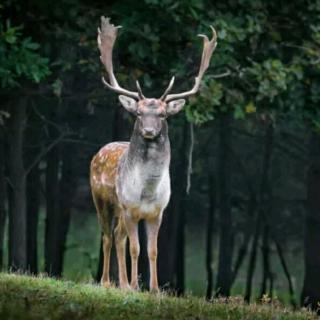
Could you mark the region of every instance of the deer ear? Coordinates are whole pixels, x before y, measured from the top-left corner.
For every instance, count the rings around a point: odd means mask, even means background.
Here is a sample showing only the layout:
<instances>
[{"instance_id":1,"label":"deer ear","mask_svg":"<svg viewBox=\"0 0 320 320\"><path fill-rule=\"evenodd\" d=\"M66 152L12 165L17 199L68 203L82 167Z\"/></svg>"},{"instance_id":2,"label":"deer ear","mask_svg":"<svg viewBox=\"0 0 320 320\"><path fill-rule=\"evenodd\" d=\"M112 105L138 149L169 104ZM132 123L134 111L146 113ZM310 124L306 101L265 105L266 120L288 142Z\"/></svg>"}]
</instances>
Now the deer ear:
<instances>
[{"instance_id":1,"label":"deer ear","mask_svg":"<svg viewBox=\"0 0 320 320\"><path fill-rule=\"evenodd\" d=\"M173 115L177 113L182 109L185 104L185 99L177 99L179 100L174 100L170 102L169 103L167 107L167 114L169 115Z\"/></svg>"},{"instance_id":2,"label":"deer ear","mask_svg":"<svg viewBox=\"0 0 320 320\"><path fill-rule=\"evenodd\" d=\"M136 100L130 97L124 96L125 95L120 95L119 98L119 100L123 107L128 111L132 113L135 113L137 109L137 104Z\"/></svg>"}]
</instances>

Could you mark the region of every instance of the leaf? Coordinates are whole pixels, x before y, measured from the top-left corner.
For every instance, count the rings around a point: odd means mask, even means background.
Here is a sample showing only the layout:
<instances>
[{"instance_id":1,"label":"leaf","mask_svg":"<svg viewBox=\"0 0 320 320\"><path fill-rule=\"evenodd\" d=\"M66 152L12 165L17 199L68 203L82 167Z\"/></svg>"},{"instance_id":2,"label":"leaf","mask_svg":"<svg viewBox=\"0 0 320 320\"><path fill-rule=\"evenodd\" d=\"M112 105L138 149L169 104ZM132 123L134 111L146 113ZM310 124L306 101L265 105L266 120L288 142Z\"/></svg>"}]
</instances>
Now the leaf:
<instances>
[{"instance_id":1,"label":"leaf","mask_svg":"<svg viewBox=\"0 0 320 320\"><path fill-rule=\"evenodd\" d=\"M59 78L54 81L54 82L51 86L53 90L53 92L59 99L61 96L63 85L63 83Z\"/></svg>"},{"instance_id":2,"label":"leaf","mask_svg":"<svg viewBox=\"0 0 320 320\"><path fill-rule=\"evenodd\" d=\"M218 34L218 38L221 39L225 39L227 35L227 33L225 29L220 29L222 30L219 30Z\"/></svg>"},{"instance_id":3,"label":"leaf","mask_svg":"<svg viewBox=\"0 0 320 320\"><path fill-rule=\"evenodd\" d=\"M256 111L256 107L252 101L251 101L246 105L245 110L245 112L249 114L257 112Z\"/></svg>"},{"instance_id":4,"label":"leaf","mask_svg":"<svg viewBox=\"0 0 320 320\"><path fill-rule=\"evenodd\" d=\"M234 114L234 118L240 120L238 119L243 119L245 118L245 114L242 108L240 107L242 106L236 106L235 109Z\"/></svg>"},{"instance_id":5,"label":"leaf","mask_svg":"<svg viewBox=\"0 0 320 320\"><path fill-rule=\"evenodd\" d=\"M40 48L40 44L33 42L32 42L30 38L28 38L23 41L23 46L28 49L32 50L36 50Z\"/></svg>"},{"instance_id":6,"label":"leaf","mask_svg":"<svg viewBox=\"0 0 320 320\"><path fill-rule=\"evenodd\" d=\"M8 111L0 110L0 116L2 117L9 118L10 117L10 113L6 112Z\"/></svg>"}]
</instances>

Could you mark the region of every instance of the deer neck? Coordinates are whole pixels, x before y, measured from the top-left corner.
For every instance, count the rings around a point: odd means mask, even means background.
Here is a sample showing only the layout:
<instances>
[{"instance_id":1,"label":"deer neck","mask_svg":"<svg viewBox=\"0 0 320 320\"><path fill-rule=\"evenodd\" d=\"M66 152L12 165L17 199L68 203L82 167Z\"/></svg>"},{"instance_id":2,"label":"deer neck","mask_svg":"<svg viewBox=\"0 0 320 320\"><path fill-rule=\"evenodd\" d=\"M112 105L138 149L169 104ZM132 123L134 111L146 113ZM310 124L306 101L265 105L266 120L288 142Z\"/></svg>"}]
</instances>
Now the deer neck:
<instances>
[{"instance_id":1,"label":"deer neck","mask_svg":"<svg viewBox=\"0 0 320 320\"><path fill-rule=\"evenodd\" d=\"M137 119L134 128L133 133L130 140L130 144L127 156L127 164L131 167L136 165L153 166L155 171L164 167L169 166L170 158L170 144L168 134L168 125L165 120L159 135L153 139L147 139L142 136L139 132L139 119Z\"/></svg>"},{"instance_id":2,"label":"deer neck","mask_svg":"<svg viewBox=\"0 0 320 320\"><path fill-rule=\"evenodd\" d=\"M139 123L137 119L132 135L128 151L123 157L119 167L119 176L117 184L117 194L122 204L128 207L140 207L144 203L149 204L142 210L152 211L157 206L164 208L168 202L170 194L170 179L169 175L170 153L170 144L168 136L168 126L165 122L160 133L155 139L150 140L143 138L139 132Z\"/></svg>"}]
</instances>

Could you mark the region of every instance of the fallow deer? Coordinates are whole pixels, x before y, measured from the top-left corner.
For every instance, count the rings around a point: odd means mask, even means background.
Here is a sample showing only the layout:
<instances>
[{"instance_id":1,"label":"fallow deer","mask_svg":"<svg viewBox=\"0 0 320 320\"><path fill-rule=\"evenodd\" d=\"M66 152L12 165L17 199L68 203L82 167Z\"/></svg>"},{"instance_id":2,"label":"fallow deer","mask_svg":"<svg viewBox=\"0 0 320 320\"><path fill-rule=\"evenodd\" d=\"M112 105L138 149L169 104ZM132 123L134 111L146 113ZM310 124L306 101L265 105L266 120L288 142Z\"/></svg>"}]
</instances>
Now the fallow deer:
<instances>
[{"instance_id":1,"label":"fallow deer","mask_svg":"<svg viewBox=\"0 0 320 320\"><path fill-rule=\"evenodd\" d=\"M136 92L124 89L118 83L113 71L112 52L119 27L109 23L109 18L101 17L101 29L98 29L98 43L101 61L105 67L110 81L101 78L106 87L119 94L119 99L122 106L136 117L133 131L130 142L114 142L106 145L92 158L90 173L90 180L93 198L103 234L103 249L104 257L101 284L106 287L110 286L109 270L110 254L114 232L118 263L120 288L139 289L137 264L140 249L138 235L138 223L141 218L145 220L148 243L147 247L150 271L150 291L158 292L157 267L157 240L164 210L169 202L170 194L170 178L169 174L170 154L170 144L168 134L168 125L166 119L180 111L185 103L184 98L197 93L202 78L209 65L210 59L217 43L216 31L211 27L213 35L211 41L204 35L200 35L204 41L200 68L193 87L190 91L174 94L169 94L175 81L173 76L163 95L158 99L145 97L138 82ZM127 235L130 242L131 270L131 286L128 282L125 256Z\"/></svg>"}]
</instances>

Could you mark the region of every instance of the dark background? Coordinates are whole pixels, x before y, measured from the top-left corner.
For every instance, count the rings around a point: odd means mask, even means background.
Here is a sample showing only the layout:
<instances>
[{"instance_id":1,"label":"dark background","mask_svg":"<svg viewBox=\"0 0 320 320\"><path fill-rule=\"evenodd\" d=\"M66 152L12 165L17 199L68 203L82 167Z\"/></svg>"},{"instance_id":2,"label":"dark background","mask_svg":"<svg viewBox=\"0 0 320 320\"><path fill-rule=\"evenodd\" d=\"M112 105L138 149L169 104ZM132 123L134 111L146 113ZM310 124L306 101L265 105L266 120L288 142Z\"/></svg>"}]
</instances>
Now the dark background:
<instances>
[{"instance_id":1,"label":"dark background","mask_svg":"<svg viewBox=\"0 0 320 320\"><path fill-rule=\"evenodd\" d=\"M100 233L93 206L88 182L90 160L100 147L111 141L129 139L134 119L120 107L116 95L105 89L100 80L103 72L96 44L96 35L101 15L110 16L114 24L122 26L115 48L114 65L118 80L124 87L134 90L135 79L139 79L145 95L158 98L166 87L171 76L176 75L175 93L191 88L199 65L202 43L196 34L210 32L209 25L213 25L218 33L218 44L199 94L189 99L184 111L170 120L172 197L164 218L159 241L159 276L161 285L180 294L190 292L210 298L215 295L241 294L246 300L278 298L286 303L317 306L320 299L320 120L319 112L320 86L320 1L278 1L230 0L220 1L194 0L88 1L4 0L0 6L0 266L4 270L20 270L76 280L91 280L100 278ZM141 282L146 283L148 277L143 224L141 227L142 253L140 259ZM113 276L116 268L113 261Z\"/></svg>"}]
</instances>

